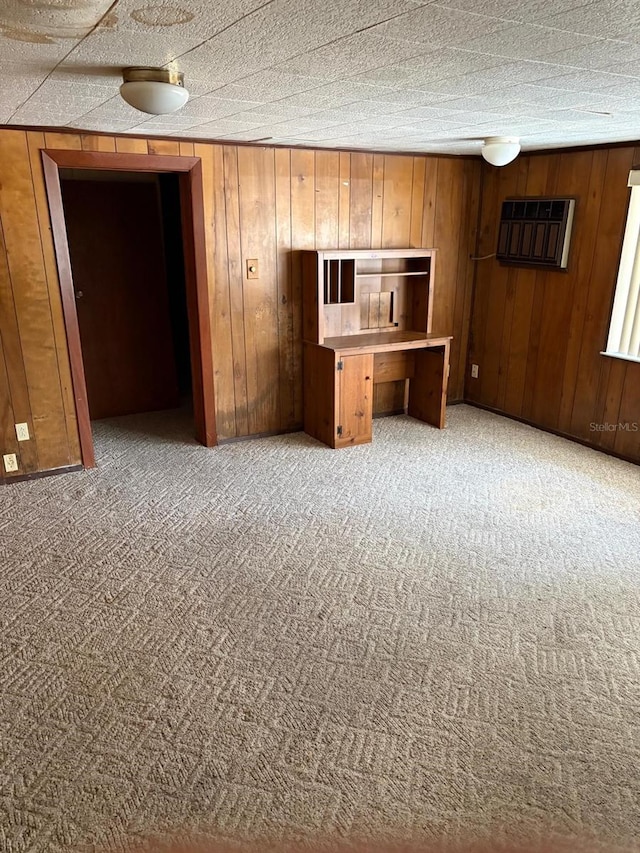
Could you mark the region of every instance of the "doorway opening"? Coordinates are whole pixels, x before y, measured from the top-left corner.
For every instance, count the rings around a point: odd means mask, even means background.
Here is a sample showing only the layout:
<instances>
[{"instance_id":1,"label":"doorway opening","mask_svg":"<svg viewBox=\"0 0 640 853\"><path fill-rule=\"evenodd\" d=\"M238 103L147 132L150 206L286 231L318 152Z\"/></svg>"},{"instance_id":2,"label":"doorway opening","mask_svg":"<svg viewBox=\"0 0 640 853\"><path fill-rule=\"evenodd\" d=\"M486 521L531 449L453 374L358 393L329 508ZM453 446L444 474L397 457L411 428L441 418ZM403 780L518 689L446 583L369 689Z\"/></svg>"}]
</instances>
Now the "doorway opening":
<instances>
[{"instance_id":1,"label":"doorway opening","mask_svg":"<svg viewBox=\"0 0 640 853\"><path fill-rule=\"evenodd\" d=\"M42 153L62 295L84 467L95 466L91 420L128 414L189 407L191 400L196 438L208 447L216 444L210 328L209 291L207 284L200 159L196 158L48 150Z\"/></svg>"}]
</instances>

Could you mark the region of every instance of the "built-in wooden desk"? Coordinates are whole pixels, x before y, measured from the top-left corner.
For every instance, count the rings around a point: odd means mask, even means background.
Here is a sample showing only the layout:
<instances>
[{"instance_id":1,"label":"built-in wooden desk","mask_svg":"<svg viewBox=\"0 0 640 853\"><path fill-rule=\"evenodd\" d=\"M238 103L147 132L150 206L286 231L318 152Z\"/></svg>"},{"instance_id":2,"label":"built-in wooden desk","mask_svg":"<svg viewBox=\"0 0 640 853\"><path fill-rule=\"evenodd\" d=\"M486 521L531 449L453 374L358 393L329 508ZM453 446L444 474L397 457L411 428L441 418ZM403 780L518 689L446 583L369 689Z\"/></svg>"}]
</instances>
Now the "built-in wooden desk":
<instances>
[{"instance_id":1,"label":"built-in wooden desk","mask_svg":"<svg viewBox=\"0 0 640 853\"><path fill-rule=\"evenodd\" d=\"M373 388L374 383L408 380L404 407L408 414L439 428L444 427L451 336L434 335L430 332L433 291L434 250L381 250L373 252L364 251L303 252L304 404L304 427L306 432L333 448L366 443L372 440ZM343 334L327 334L341 330Z\"/></svg>"}]
</instances>

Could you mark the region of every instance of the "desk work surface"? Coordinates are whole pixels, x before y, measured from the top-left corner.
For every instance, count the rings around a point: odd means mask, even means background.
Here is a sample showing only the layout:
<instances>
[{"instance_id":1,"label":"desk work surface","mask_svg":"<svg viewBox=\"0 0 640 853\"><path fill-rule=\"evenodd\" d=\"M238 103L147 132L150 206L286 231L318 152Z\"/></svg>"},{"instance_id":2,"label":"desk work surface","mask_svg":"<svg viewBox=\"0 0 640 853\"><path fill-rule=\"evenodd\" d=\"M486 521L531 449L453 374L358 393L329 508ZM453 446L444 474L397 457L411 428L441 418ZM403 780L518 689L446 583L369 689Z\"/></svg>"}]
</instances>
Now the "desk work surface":
<instances>
[{"instance_id":1,"label":"desk work surface","mask_svg":"<svg viewBox=\"0 0 640 853\"><path fill-rule=\"evenodd\" d=\"M396 330L387 332L350 335L326 338L321 345L342 354L392 351L444 346L451 340L451 336L436 335L429 333L410 331L400 331Z\"/></svg>"}]
</instances>

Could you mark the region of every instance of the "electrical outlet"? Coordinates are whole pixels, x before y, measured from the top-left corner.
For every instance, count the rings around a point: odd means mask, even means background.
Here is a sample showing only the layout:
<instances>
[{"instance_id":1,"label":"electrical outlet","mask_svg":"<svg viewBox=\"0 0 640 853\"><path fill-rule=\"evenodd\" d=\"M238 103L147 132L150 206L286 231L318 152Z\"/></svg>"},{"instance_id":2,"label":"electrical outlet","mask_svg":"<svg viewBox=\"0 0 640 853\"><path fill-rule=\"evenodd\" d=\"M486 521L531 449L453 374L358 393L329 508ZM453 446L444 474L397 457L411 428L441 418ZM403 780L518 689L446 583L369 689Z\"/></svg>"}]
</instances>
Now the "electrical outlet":
<instances>
[{"instance_id":1,"label":"electrical outlet","mask_svg":"<svg viewBox=\"0 0 640 853\"><path fill-rule=\"evenodd\" d=\"M25 441L30 439L29 431L27 423L19 423L15 424L15 428L18 441Z\"/></svg>"},{"instance_id":2,"label":"electrical outlet","mask_svg":"<svg viewBox=\"0 0 640 853\"><path fill-rule=\"evenodd\" d=\"M6 473L14 472L18 470L18 465L17 458L16 454L5 454L3 457L4 466Z\"/></svg>"},{"instance_id":3,"label":"electrical outlet","mask_svg":"<svg viewBox=\"0 0 640 853\"><path fill-rule=\"evenodd\" d=\"M479 378L479 365L475 364L471 364L471 377L475 379Z\"/></svg>"}]
</instances>

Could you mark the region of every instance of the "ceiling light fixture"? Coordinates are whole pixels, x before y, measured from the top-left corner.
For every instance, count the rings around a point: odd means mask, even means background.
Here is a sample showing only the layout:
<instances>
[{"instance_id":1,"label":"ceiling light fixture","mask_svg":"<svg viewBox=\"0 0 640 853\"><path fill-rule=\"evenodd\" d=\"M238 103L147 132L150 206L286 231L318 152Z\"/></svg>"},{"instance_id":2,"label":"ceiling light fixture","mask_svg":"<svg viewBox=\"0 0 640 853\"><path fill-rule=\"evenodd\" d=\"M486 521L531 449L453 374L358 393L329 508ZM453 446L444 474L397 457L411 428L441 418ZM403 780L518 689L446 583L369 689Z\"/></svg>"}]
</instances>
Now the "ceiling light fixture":
<instances>
[{"instance_id":1,"label":"ceiling light fixture","mask_svg":"<svg viewBox=\"0 0 640 853\"><path fill-rule=\"evenodd\" d=\"M519 138L515 137L503 137L498 136L486 138L481 151L483 158L492 165L497 166L503 166L513 161L520 154L521 147Z\"/></svg>"},{"instance_id":2,"label":"ceiling light fixture","mask_svg":"<svg viewBox=\"0 0 640 853\"><path fill-rule=\"evenodd\" d=\"M123 69L123 83L120 87L120 94L125 101L136 109L149 114L158 115L172 113L183 107L189 99L189 93L184 87L184 75L180 72L165 69L141 67L133 67Z\"/></svg>"}]
</instances>

